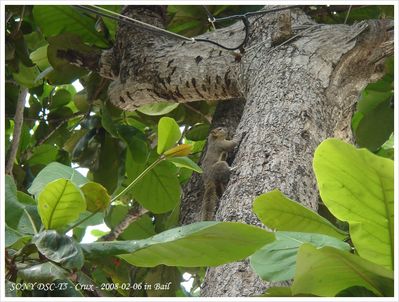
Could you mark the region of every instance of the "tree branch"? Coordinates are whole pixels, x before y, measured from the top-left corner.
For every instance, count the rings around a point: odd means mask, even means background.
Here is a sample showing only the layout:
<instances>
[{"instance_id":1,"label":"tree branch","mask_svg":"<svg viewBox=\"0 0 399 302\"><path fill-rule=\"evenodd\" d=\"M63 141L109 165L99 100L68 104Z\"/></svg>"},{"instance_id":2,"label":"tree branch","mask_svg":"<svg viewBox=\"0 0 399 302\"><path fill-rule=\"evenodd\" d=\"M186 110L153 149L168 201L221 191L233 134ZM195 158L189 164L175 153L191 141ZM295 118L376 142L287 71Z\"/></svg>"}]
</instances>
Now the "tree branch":
<instances>
[{"instance_id":1,"label":"tree branch","mask_svg":"<svg viewBox=\"0 0 399 302\"><path fill-rule=\"evenodd\" d=\"M25 104L25 100L28 92L28 88L23 88L20 92L17 102L16 110L14 118L14 125L13 138L8 158L5 169L5 173L12 176L13 165L16 158L17 153L19 145L21 132L23 121L23 115Z\"/></svg>"},{"instance_id":2,"label":"tree branch","mask_svg":"<svg viewBox=\"0 0 399 302\"><path fill-rule=\"evenodd\" d=\"M135 207L130 209L126 215L119 224L115 226L109 234L103 236L98 240L101 241L112 241L117 239L129 226L132 223L142 216L144 214L148 212L148 210L141 208L135 208Z\"/></svg>"}]
</instances>

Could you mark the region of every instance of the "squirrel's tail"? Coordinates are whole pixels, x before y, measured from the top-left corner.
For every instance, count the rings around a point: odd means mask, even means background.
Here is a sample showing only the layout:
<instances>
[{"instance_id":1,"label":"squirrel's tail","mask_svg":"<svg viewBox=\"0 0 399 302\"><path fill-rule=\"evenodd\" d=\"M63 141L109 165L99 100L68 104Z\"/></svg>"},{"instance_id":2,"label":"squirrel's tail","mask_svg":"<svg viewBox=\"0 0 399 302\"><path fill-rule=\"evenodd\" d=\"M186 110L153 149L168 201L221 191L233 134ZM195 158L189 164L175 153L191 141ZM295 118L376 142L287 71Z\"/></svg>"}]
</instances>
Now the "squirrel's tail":
<instances>
[{"instance_id":1,"label":"squirrel's tail","mask_svg":"<svg viewBox=\"0 0 399 302\"><path fill-rule=\"evenodd\" d=\"M216 190L216 184L213 182L208 182L205 186L205 190L202 202L201 217L201 221L213 220L215 215L216 205L218 198Z\"/></svg>"}]
</instances>

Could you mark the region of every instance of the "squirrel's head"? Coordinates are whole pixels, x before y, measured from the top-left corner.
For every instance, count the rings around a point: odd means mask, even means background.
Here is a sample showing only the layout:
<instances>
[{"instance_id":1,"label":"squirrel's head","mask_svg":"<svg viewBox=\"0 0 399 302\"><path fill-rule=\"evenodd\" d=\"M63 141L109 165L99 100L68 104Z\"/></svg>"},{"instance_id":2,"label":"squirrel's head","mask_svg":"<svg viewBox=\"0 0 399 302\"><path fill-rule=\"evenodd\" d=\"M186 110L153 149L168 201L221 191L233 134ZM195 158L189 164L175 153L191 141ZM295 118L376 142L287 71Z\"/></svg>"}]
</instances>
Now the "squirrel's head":
<instances>
[{"instance_id":1,"label":"squirrel's head","mask_svg":"<svg viewBox=\"0 0 399 302\"><path fill-rule=\"evenodd\" d=\"M210 137L214 139L225 139L227 136L227 132L225 128L221 127L218 127L214 129L210 132Z\"/></svg>"}]
</instances>

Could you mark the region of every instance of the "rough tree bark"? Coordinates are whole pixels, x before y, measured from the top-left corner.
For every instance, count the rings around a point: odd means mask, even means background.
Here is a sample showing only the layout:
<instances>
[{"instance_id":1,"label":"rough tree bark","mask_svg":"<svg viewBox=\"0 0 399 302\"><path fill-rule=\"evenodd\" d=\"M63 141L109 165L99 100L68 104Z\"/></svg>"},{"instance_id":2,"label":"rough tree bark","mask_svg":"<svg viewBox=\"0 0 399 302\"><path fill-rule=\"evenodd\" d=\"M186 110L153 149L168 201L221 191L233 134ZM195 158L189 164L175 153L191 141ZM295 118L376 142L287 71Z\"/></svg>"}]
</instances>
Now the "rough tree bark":
<instances>
[{"instance_id":1,"label":"rough tree bark","mask_svg":"<svg viewBox=\"0 0 399 302\"><path fill-rule=\"evenodd\" d=\"M215 126L226 125L234 137L240 140L232 165L236 168L220 201L216 219L226 221L238 221L261 226L260 222L252 212L252 202L257 195L277 188L289 197L316 211L319 197L312 166L313 153L318 144L328 137L337 137L351 141L350 120L359 93L367 83L377 80L382 74L384 58L393 53L393 22L386 20L361 22L353 25L329 25L317 24L299 9L292 9L290 17L294 36L289 40L272 43L276 31L280 27L278 13L250 18L251 30L249 41L241 58L234 52L220 49L210 44L185 42L144 30L121 24L114 49L103 54L98 70L113 70L102 75L115 79L109 90L110 99L116 105L126 110L133 110L142 104L160 101L187 102L202 100L236 100L221 103L213 120ZM269 285L258 278L250 269L247 261L243 261L208 269L201 296L250 296L262 294ZM199 176L194 176L184 191L181 222L185 224L197 221L202 195L202 184ZM231 46L239 45L244 36L243 26L239 22L229 27L203 36L218 39L220 43ZM164 21L163 8L129 7L123 13L161 27Z\"/></svg>"}]
</instances>

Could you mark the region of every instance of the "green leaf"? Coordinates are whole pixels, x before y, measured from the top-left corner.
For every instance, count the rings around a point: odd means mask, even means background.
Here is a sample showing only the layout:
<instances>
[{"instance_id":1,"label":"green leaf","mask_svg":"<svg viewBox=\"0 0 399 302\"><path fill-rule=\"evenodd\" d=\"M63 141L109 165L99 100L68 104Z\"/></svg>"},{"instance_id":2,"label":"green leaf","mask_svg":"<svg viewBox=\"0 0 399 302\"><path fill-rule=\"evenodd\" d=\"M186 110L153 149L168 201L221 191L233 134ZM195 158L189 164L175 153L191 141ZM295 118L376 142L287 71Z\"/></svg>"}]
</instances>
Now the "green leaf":
<instances>
[{"instance_id":1,"label":"green leaf","mask_svg":"<svg viewBox=\"0 0 399 302\"><path fill-rule=\"evenodd\" d=\"M11 228L6 224L5 227L5 247L9 247L20 241L25 244L30 240L30 236L27 236L21 233L16 230Z\"/></svg>"},{"instance_id":2,"label":"green leaf","mask_svg":"<svg viewBox=\"0 0 399 302\"><path fill-rule=\"evenodd\" d=\"M83 12L68 5L36 5L33 9L33 15L37 25L39 26L46 37L54 36L64 32L73 33L81 37L82 41L94 44L100 47L104 47L108 46L107 42L103 35L95 30L95 19L88 16Z\"/></svg>"},{"instance_id":3,"label":"green leaf","mask_svg":"<svg viewBox=\"0 0 399 302\"><path fill-rule=\"evenodd\" d=\"M276 190L263 194L256 198L253 204L253 211L264 224L270 228L281 231L286 231L312 233L317 233L335 237L341 240L347 237L346 233L333 226L328 220L300 204L286 197L279 190Z\"/></svg>"},{"instance_id":4,"label":"green leaf","mask_svg":"<svg viewBox=\"0 0 399 302\"><path fill-rule=\"evenodd\" d=\"M144 280L146 284L151 284L153 285L150 289L146 290L148 297L170 297L175 296L175 292L180 286L181 278L181 274L178 269L179 268L161 265L151 269L146 275ZM168 284L169 286L163 290L160 290L154 286L156 284Z\"/></svg>"},{"instance_id":5,"label":"green leaf","mask_svg":"<svg viewBox=\"0 0 399 302\"><path fill-rule=\"evenodd\" d=\"M18 270L18 276L26 282L52 282L56 280L60 280L65 279L69 276L69 272L57 265L51 262L47 262L45 263L39 264L23 269Z\"/></svg>"},{"instance_id":6,"label":"green leaf","mask_svg":"<svg viewBox=\"0 0 399 302\"><path fill-rule=\"evenodd\" d=\"M88 46L82 43L79 37L71 33L65 33L58 35L49 37L48 39L49 45L47 51L48 58L49 62L54 69L55 70L51 72L46 76L50 83L57 85L64 84L68 84L88 73L88 71L82 68L77 66L70 63L67 59L60 57L59 53L62 52L75 51L82 54L95 53L96 49Z\"/></svg>"},{"instance_id":7,"label":"green leaf","mask_svg":"<svg viewBox=\"0 0 399 302\"><path fill-rule=\"evenodd\" d=\"M148 152L148 148L145 136L138 130L134 127L126 125L118 125L117 129L119 136L127 145L131 154L132 158L135 162L142 163L147 159Z\"/></svg>"},{"instance_id":8,"label":"green leaf","mask_svg":"<svg viewBox=\"0 0 399 302\"><path fill-rule=\"evenodd\" d=\"M187 139L194 141L199 141L207 139L210 127L210 125L208 124L197 124L189 129L185 135Z\"/></svg>"},{"instance_id":9,"label":"green leaf","mask_svg":"<svg viewBox=\"0 0 399 302\"><path fill-rule=\"evenodd\" d=\"M107 108L106 104L103 104L101 112L101 122L104 129L114 137L118 137L117 129L116 124L113 120L108 108Z\"/></svg>"},{"instance_id":10,"label":"green leaf","mask_svg":"<svg viewBox=\"0 0 399 302\"><path fill-rule=\"evenodd\" d=\"M50 107L48 108L53 109L54 109L62 107L66 105L71 101L72 101L72 95L68 90L64 89L58 89L52 97L51 100Z\"/></svg>"},{"instance_id":11,"label":"green leaf","mask_svg":"<svg viewBox=\"0 0 399 302\"><path fill-rule=\"evenodd\" d=\"M69 180L65 179L58 179L47 184L39 195L38 198L38 209L42 222L46 229L52 229L59 230L65 227L70 223L74 221L78 218L80 213L86 210L86 203L81 191Z\"/></svg>"},{"instance_id":12,"label":"green leaf","mask_svg":"<svg viewBox=\"0 0 399 302\"><path fill-rule=\"evenodd\" d=\"M189 158L187 157L173 157L166 159L170 162L174 163L175 165L176 166L180 168L186 168L194 171L200 173L202 173L202 169L194 162Z\"/></svg>"},{"instance_id":13,"label":"green leaf","mask_svg":"<svg viewBox=\"0 0 399 302\"><path fill-rule=\"evenodd\" d=\"M34 219L37 217L37 213L36 202L34 206L29 204L22 203L18 200L17 196L22 194L22 192L17 192L15 184L11 176L6 175L5 180L5 221L8 227L9 227L24 235L28 234L30 235L36 233L37 219ZM27 201L28 197L24 197L22 201Z\"/></svg>"},{"instance_id":14,"label":"green leaf","mask_svg":"<svg viewBox=\"0 0 399 302\"><path fill-rule=\"evenodd\" d=\"M24 213L25 206L18 201L17 196L17 189L13 179L11 176L6 175L5 178L5 221L8 226L13 229L18 230L18 225L21 218Z\"/></svg>"},{"instance_id":15,"label":"green leaf","mask_svg":"<svg viewBox=\"0 0 399 302\"><path fill-rule=\"evenodd\" d=\"M146 115L153 116L158 116L168 114L179 106L179 103L160 102L162 103L156 103L144 105L140 107L136 110Z\"/></svg>"},{"instance_id":16,"label":"green leaf","mask_svg":"<svg viewBox=\"0 0 399 302\"><path fill-rule=\"evenodd\" d=\"M41 85L43 81L37 79L40 72L36 66L31 67L27 67L20 62L19 65L18 69L19 69L17 73L13 73L13 76L14 80L24 87L31 88Z\"/></svg>"},{"instance_id":17,"label":"green leaf","mask_svg":"<svg viewBox=\"0 0 399 302\"><path fill-rule=\"evenodd\" d=\"M268 288L266 293L261 296L263 297L293 297L292 292L290 287L272 287Z\"/></svg>"},{"instance_id":18,"label":"green leaf","mask_svg":"<svg viewBox=\"0 0 399 302\"><path fill-rule=\"evenodd\" d=\"M39 70L44 70L51 66L50 65L50 64L47 57L47 52L48 44L34 50L30 55L30 59L41 69Z\"/></svg>"},{"instance_id":19,"label":"green leaf","mask_svg":"<svg viewBox=\"0 0 399 302\"><path fill-rule=\"evenodd\" d=\"M34 148L33 151L32 156L28 159L28 163L32 166L37 164L46 165L56 160L58 153L58 149L56 146L48 144L43 144Z\"/></svg>"},{"instance_id":20,"label":"green leaf","mask_svg":"<svg viewBox=\"0 0 399 302\"><path fill-rule=\"evenodd\" d=\"M315 152L313 164L322 200L334 216L340 220L349 222L351 239L357 251L361 257L381 265L389 269L393 269L394 223L394 164L392 160L377 156L365 149L357 149L353 146L336 139L328 139L321 143Z\"/></svg>"},{"instance_id":21,"label":"green leaf","mask_svg":"<svg viewBox=\"0 0 399 302\"><path fill-rule=\"evenodd\" d=\"M355 131L356 143L361 147L365 147L372 151L375 151L387 140L394 130L394 111L391 105L391 99L392 95L381 103L375 108L372 111L365 113L363 117L360 121Z\"/></svg>"},{"instance_id":22,"label":"green leaf","mask_svg":"<svg viewBox=\"0 0 399 302\"><path fill-rule=\"evenodd\" d=\"M353 286L339 292L339 293L334 296L339 297L374 297L376 296L373 292L369 290L364 287L360 286Z\"/></svg>"},{"instance_id":23,"label":"green leaf","mask_svg":"<svg viewBox=\"0 0 399 302\"><path fill-rule=\"evenodd\" d=\"M93 182L89 182L84 185L83 185L81 189L85 197L87 206L87 210L91 212L103 211L108 208L108 207L110 203L110 197L108 194L107 190L101 185L97 183Z\"/></svg>"},{"instance_id":24,"label":"green leaf","mask_svg":"<svg viewBox=\"0 0 399 302\"><path fill-rule=\"evenodd\" d=\"M266 245L250 256L250 262L251 266L262 279L268 281L280 281L292 279L294 276L296 264L297 253L300 246L305 243L309 243L318 248L326 246L329 246L348 251L350 250L350 245L333 237L319 234L291 232L275 232L276 241Z\"/></svg>"},{"instance_id":25,"label":"green leaf","mask_svg":"<svg viewBox=\"0 0 399 302\"><path fill-rule=\"evenodd\" d=\"M83 250L91 256L112 255L116 255L125 254L120 256L124 260L133 265L143 267L153 267L162 264L170 266L183 266L187 267L214 266L234 261L240 260L250 255L262 246L274 240L274 235L260 228L240 223L232 222L200 222L169 230L144 240L117 242L98 242L87 244L82 244Z\"/></svg>"},{"instance_id":26,"label":"green leaf","mask_svg":"<svg viewBox=\"0 0 399 302\"><path fill-rule=\"evenodd\" d=\"M173 209L180 200L181 188L176 173L176 168L173 164L163 161L154 168L149 171L142 179L138 181L131 191L135 199L145 208L156 214L168 212ZM129 179L134 180L147 166L145 165L137 165L128 170Z\"/></svg>"},{"instance_id":27,"label":"green leaf","mask_svg":"<svg viewBox=\"0 0 399 302\"><path fill-rule=\"evenodd\" d=\"M334 296L341 291L352 286L363 286L379 296L393 296L394 292L393 276L393 272L386 269L381 266L368 261L352 254L329 247L318 249L309 244L305 244L300 247L297 257L297 266L294 281L291 288L294 295L299 294L313 294L319 296L330 297Z\"/></svg>"},{"instance_id":28,"label":"green leaf","mask_svg":"<svg viewBox=\"0 0 399 302\"><path fill-rule=\"evenodd\" d=\"M158 124L158 141L157 150L158 154L162 154L165 150L169 149L175 145L180 138L181 136L180 130L178 125L174 119L168 117L165 117L161 118Z\"/></svg>"},{"instance_id":29,"label":"green leaf","mask_svg":"<svg viewBox=\"0 0 399 302\"><path fill-rule=\"evenodd\" d=\"M88 182L86 178L74 169L68 166L63 165L57 162L53 162L48 165L38 173L32 184L28 190L29 194L36 195L41 192L48 183L57 179L62 178L68 179L72 182L78 187Z\"/></svg>"},{"instance_id":30,"label":"green leaf","mask_svg":"<svg viewBox=\"0 0 399 302\"><path fill-rule=\"evenodd\" d=\"M122 160L121 155L121 148L119 140L112 137L106 133L104 138L102 138L100 151L99 158L99 165L97 169L93 173L93 180L99 183L105 187L108 192L113 192L118 185L119 169Z\"/></svg>"},{"instance_id":31,"label":"green leaf","mask_svg":"<svg viewBox=\"0 0 399 302\"><path fill-rule=\"evenodd\" d=\"M48 259L59 264L63 267L69 269L79 269L83 267L84 261L83 253L79 245L69 237L65 235L62 235L53 230L45 231L38 234L33 237L32 241L36 246L39 252L43 255Z\"/></svg>"}]
</instances>

